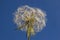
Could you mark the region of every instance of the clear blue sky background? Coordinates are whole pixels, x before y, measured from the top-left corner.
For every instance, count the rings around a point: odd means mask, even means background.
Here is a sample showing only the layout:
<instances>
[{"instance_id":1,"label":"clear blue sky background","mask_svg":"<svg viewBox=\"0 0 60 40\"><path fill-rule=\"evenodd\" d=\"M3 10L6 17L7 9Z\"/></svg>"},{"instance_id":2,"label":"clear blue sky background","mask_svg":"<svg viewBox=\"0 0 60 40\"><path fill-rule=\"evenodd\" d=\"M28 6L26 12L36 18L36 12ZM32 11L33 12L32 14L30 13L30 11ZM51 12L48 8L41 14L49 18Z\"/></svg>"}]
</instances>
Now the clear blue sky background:
<instances>
[{"instance_id":1,"label":"clear blue sky background","mask_svg":"<svg viewBox=\"0 0 60 40\"><path fill-rule=\"evenodd\" d=\"M0 40L27 40L26 35L26 33L24 32L15 30L15 28L16 28L18 27L14 24L13 19L13 13L19 6L28 5L32 7L34 7L41 8L41 9L46 11L48 22L47 20L47 25L41 32L37 33L36 34L35 36L31 37L31 40L60 40L60 0L0 0Z\"/></svg>"}]
</instances>

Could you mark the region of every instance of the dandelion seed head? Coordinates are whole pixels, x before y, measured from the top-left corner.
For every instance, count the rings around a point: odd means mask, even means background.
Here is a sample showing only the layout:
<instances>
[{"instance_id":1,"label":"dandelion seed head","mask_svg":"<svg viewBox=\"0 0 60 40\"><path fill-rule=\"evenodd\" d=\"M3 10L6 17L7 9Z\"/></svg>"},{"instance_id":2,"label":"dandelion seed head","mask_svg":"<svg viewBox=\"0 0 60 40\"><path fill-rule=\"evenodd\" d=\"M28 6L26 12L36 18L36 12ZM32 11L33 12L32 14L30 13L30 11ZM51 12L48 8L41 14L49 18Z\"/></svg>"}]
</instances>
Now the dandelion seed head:
<instances>
[{"instance_id":1,"label":"dandelion seed head","mask_svg":"<svg viewBox=\"0 0 60 40\"><path fill-rule=\"evenodd\" d=\"M37 32L41 31L46 25L46 13L40 9L38 8L30 7L26 5L25 6L19 7L15 13L14 14L14 21L17 25L18 27L22 26L25 22L25 21L29 19L26 18L30 18L33 19L34 17L35 22L34 20L33 27L34 31ZM20 30L24 31L27 31L27 27L25 27ZM32 16L33 15L35 16Z\"/></svg>"}]
</instances>

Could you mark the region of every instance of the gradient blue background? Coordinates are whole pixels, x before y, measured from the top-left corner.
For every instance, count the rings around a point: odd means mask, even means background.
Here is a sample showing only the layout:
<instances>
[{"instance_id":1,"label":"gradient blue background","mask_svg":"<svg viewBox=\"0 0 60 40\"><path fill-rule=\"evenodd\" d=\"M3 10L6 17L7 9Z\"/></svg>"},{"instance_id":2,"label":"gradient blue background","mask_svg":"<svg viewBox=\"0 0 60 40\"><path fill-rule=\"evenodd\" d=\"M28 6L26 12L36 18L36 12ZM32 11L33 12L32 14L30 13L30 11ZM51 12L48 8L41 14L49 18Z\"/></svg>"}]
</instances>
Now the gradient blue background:
<instances>
[{"instance_id":1,"label":"gradient blue background","mask_svg":"<svg viewBox=\"0 0 60 40\"><path fill-rule=\"evenodd\" d=\"M27 40L26 36L26 32L19 31L15 30L17 27L15 23L13 21L13 17L14 19L13 13L19 6L28 5L32 7L34 7L41 8L41 9L46 11L47 17L47 21L48 19L46 27L40 32L38 33L36 33L36 35L31 37L31 40L60 40L60 0L0 0L0 40Z\"/></svg>"}]
</instances>

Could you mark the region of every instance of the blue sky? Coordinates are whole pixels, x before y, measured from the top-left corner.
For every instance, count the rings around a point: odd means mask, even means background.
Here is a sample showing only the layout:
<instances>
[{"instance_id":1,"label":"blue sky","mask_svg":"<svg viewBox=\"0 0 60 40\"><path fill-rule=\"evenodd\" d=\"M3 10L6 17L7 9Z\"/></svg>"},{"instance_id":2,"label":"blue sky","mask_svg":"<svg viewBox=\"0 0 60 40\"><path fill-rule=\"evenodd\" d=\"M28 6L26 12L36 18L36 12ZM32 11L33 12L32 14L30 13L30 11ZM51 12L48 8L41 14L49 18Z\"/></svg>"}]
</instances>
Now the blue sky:
<instances>
[{"instance_id":1,"label":"blue sky","mask_svg":"<svg viewBox=\"0 0 60 40\"><path fill-rule=\"evenodd\" d=\"M13 21L13 17L14 19L13 13L19 6L28 5L32 7L34 7L41 8L41 9L46 11L47 17L47 21L48 19L46 27L40 32L38 33L36 33L36 35L31 37L31 40L60 40L60 7L59 3L60 5L60 0L0 0L0 40L27 40L26 36L26 32L19 31L15 30L17 27L15 23Z\"/></svg>"}]
</instances>

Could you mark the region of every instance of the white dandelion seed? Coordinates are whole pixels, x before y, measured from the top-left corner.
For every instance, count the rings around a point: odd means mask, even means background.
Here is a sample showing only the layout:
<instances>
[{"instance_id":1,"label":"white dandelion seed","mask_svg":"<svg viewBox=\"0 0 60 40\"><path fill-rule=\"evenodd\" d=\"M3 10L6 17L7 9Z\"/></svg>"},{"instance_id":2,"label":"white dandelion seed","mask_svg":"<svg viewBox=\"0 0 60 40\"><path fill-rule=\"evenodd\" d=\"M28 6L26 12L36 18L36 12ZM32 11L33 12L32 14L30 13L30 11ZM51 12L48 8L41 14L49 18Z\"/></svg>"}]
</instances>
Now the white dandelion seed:
<instances>
[{"instance_id":1,"label":"white dandelion seed","mask_svg":"<svg viewBox=\"0 0 60 40\"><path fill-rule=\"evenodd\" d=\"M37 32L40 32L46 25L46 16L45 11L44 13L41 9L29 7L30 6L24 5L26 6L19 7L15 13L14 16L14 21L17 25L20 30L25 31L27 32L28 36L31 34L33 35L34 34ZM28 26L29 26L29 27L28 28ZM28 30L29 30L29 31L28 32ZM29 33L30 33L30 34L29 35Z\"/></svg>"}]
</instances>

